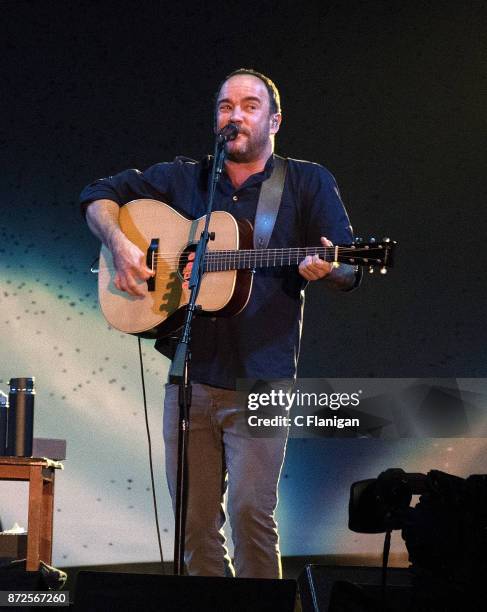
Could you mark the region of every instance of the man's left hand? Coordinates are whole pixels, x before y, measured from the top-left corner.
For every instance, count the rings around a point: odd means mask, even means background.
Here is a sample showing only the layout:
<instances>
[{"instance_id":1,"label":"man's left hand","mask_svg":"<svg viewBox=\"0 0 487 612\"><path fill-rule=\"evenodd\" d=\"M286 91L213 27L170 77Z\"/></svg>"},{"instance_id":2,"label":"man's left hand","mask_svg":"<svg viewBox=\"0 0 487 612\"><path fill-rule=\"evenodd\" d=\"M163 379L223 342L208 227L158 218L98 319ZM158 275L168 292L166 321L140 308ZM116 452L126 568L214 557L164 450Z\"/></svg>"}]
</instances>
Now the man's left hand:
<instances>
[{"instance_id":1,"label":"man's left hand","mask_svg":"<svg viewBox=\"0 0 487 612\"><path fill-rule=\"evenodd\" d=\"M308 281L315 281L326 277L333 269L332 264L321 259L320 259L318 255L308 256L299 264L299 273ZM321 237L322 246L329 247L333 246L334 244L325 237Z\"/></svg>"}]
</instances>

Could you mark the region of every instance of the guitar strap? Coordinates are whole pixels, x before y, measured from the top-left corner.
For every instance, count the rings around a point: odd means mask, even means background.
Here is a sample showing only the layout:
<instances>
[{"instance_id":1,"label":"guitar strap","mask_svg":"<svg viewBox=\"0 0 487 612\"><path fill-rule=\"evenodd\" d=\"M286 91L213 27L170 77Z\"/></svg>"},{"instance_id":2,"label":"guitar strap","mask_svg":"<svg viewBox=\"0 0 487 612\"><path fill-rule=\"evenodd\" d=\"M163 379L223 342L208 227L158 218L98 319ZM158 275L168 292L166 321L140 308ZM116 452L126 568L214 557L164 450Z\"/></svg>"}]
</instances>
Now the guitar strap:
<instances>
[{"instance_id":1,"label":"guitar strap","mask_svg":"<svg viewBox=\"0 0 487 612\"><path fill-rule=\"evenodd\" d=\"M287 167L287 159L274 155L274 167L271 176L263 182L260 193L255 217L253 238L254 242L254 249L263 249L267 248L275 223L281 202L284 186Z\"/></svg>"}]
</instances>

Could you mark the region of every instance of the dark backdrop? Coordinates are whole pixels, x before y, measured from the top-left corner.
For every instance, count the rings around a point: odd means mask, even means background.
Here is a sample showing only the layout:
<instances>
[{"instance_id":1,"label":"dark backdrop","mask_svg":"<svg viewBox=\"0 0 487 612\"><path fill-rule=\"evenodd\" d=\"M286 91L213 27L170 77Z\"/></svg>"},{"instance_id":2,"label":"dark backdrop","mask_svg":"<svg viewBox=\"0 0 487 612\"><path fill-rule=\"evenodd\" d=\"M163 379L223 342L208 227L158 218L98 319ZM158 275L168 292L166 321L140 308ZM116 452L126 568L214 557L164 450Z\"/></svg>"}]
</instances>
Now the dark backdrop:
<instances>
[{"instance_id":1,"label":"dark backdrop","mask_svg":"<svg viewBox=\"0 0 487 612\"><path fill-rule=\"evenodd\" d=\"M1 63L4 106L1 134L4 232L16 227L22 213L37 220L32 229L36 241L49 243L54 218L59 240L69 235L88 259L98 246L85 230L77 211L77 195L82 186L93 179L129 167L143 168L181 153L198 158L212 148L211 99L216 85L225 74L238 66L250 66L269 74L281 89L285 121L276 143L279 154L322 162L335 174L358 235L390 236L399 242L396 267L386 278L367 278L361 291L349 296L329 295L316 285L309 290L300 373L309 376L484 376L486 371L485 284L484 280L485 190L485 14L481 2L326 2L322 3L272 2L34 2L2 1L3 22Z\"/></svg>"}]
</instances>

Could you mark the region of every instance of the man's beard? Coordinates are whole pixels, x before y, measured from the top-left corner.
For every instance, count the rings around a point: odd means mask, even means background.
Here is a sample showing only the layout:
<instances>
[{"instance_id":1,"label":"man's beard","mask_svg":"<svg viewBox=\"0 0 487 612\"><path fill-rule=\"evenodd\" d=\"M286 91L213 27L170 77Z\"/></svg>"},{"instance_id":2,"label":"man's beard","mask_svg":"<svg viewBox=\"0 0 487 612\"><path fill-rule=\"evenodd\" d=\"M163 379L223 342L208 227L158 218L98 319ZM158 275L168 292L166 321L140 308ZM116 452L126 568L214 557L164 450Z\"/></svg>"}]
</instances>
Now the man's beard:
<instances>
[{"instance_id":1,"label":"man's beard","mask_svg":"<svg viewBox=\"0 0 487 612\"><path fill-rule=\"evenodd\" d=\"M227 145L227 159L237 163L249 163L259 158L266 147L269 139L269 130L263 130L258 133L251 136L246 132L241 132L247 137L245 142L246 146L242 150L236 149L229 151Z\"/></svg>"}]
</instances>

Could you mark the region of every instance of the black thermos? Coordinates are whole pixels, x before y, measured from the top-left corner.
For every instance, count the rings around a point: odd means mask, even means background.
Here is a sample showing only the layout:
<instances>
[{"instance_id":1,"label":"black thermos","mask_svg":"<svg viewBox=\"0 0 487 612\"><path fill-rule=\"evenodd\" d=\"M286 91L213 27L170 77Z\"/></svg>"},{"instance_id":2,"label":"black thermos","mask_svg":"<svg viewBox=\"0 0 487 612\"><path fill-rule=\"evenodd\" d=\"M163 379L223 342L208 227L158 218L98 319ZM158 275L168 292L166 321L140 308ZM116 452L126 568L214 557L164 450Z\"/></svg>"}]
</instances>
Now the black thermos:
<instances>
[{"instance_id":1,"label":"black thermos","mask_svg":"<svg viewBox=\"0 0 487 612\"><path fill-rule=\"evenodd\" d=\"M34 407L35 391L34 386L35 378L24 377L20 378L12 378L9 383L10 389L9 396L9 400L7 444L7 455L14 456L28 457L32 456L33 439Z\"/></svg>"},{"instance_id":2,"label":"black thermos","mask_svg":"<svg viewBox=\"0 0 487 612\"><path fill-rule=\"evenodd\" d=\"M7 455L7 425L8 403L8 396L1 391L0 392L0 456L4 456Z\"/></svg>"}]
</instances>

